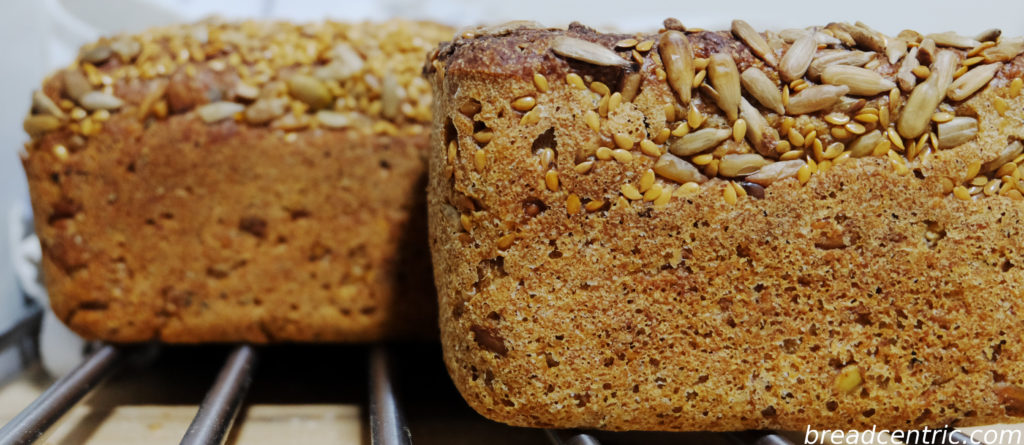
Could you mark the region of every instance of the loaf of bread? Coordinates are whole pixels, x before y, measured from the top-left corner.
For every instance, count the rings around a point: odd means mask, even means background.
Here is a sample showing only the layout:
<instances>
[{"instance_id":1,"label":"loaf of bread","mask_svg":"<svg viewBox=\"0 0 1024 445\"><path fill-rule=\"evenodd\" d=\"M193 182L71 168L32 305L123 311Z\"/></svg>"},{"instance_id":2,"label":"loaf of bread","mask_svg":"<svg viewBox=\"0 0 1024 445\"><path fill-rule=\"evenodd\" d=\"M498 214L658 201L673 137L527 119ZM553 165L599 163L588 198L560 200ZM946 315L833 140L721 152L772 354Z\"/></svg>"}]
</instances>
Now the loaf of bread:
<instances>
[{"instance_id":1,"label":"loaf of bread","mask_svg":"<svg viewBox=\"0 0 1024 445\"><path fill-rule=\"evenodd\" d=\"M1024 212L1022 172L1024 40L990 31L976 37L906 31L890 37L859 23L761 33L736 20L730 33L688 29L671 18L657 34L610 35L574 23L566 29L544 29L524 22L467 31L432 54L425 69L434 87L434 124L429 162L428 213L445 359L454 382L468 402L484 416L514 425L629 430L708 430L958 426L1001 422L1024 416Z\"/></svg>"},{"instance_id":2,"label":"loaf of bread","mask_svg":"<svg viewBox=\"0 0 1024 445\"><path fill-rule=\"evenodd\" d=\"M42 268L56 315L85 338L124 342L156 340L175 342L361 341L436 330L424 212L425 162L429 133L430 85L420 74L425 54L452 33L442 25L395 21L363 24L323 23L306 25L266 22L230 23L209 22L155 29L141 34L104 39L83 48L77 62L49 77L33 97L33 110L23 125L31 137L23 157L44 257Z\"/></svg>"}]
</instances>

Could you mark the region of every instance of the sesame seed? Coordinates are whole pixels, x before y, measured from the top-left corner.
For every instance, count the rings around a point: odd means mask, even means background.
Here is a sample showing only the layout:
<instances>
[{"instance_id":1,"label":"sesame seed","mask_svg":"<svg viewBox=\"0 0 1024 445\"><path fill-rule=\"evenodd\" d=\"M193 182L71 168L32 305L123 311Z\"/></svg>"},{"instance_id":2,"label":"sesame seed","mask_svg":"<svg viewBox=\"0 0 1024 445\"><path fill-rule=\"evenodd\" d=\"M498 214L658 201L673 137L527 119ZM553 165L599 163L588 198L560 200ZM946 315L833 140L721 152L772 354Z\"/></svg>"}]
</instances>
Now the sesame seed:
<instances>
[{"instance_id":1,"label":"sesame seed","mask_svg":"<svg viewBox=\"0 0 1024 445\"><path fill-rule=\"evenodd\" d=\"M592 110L588 110L584 116L584 121L593 131L598 132L600 131L600 118L598 114Z\"/></svg>"},{"instance_id":2,"label":"sesame seed","mask_svg":"<svg viewBox=\"0 0 1024 445\"><path fill-rule=\"evenodd\" d=\"M727 185L723 192L723 196L726 203L732 205L736 204L738 201L736 190L731 186Z\"/></svg>"},{"instance_id":3,"label":"sesame seed","mask_svg":"<svg viewBox=\"0 0 1024 445\"><path fill-rule=\"evenodd\" d=\"M598 81L593 81L590 86L591 91L595 92L601 96L606 96L610 94L610 89L607 85L602 82Z\"/></svg>"},{"instance_id":4,"label":"sesame seed","mask_svg":"<svg viewBox=\"0 0 1024 445\"><path fill-rule=\"evenodd\" d=\"M537 108L535 108L524 114L520 121L520 125L524 125L535 124L540 121L540 115Z\"/></svg>"},{"instance_id":5,"label":"sesame seed","mask_svg":"<svg viewBox=\"0 0 1024 445\"><path fill-rule=\"evenodd\" d=\"M586 89L585 83L584 83L582 78L578 74L574 73L568 73L566 76L566 80L569 85L577 89Z\"/></svg>"},{"instance_id":6,"label":"sesame seed","mask_svg":"<svg viewBox=\"0 0 1024 445\"><path fill-rule=\"evenodd\" d=\"M800 184L805 184L808 182L811 175L810 167L807 165L803 165L805 166L801 166L797 173L797 178Z\"/></svg>"},{"instance_id":7,"label":"sesame seed","mask_svg":"<svg viewBox=\"0 0 1024 445\"><path fill-rule=\"evenodd\" d=\"M657 136L652 141L657 144L664 144L668 139L672 132L667 128L662 128L659 132Z\"/></svg>"},{"instance_id":8,"label":"sesame seed","mask_svg":"<svg viewBox=\"0 0 1024 445\"><path fill-rule=\"evenodd\" d=\"M905 146L903 141L897 131L894 127L887 128L887 134L892 144L901 150L905 150Z\"/></svg>"},{"instance_id":9,"label":"sesame seed","mask_svg":"<svg viewBox=\"0 0 1024 445\"><path fill-rule=\"evenodd\" d=\"M858 135L862 134L866 132L866 128L862 125L858 123L854 122L850 122L843 126L850 133Z\"/></svg>"},{"instance_id":10,"label":"sesame seed","mask_svg":"<svg viewBox=\"0 0 1024 445\"><path fill-rule=\"evenodd\" d=\"M692 158L692 163L698 166L705 166L711 163L714 159L714 155L711 153L704 154L698 155Z\"/></svg>"},{"instance_id":11,"label":"sesame seed","mask_svg":"<svg viewBox=\"0 0 1024 445\"><path fill-rule=\"evenodd\" d=\"M1000 97L995 97L992 101L993 106L997 112L1000 116L1004 116L1009 109L1009 105L1004 99Z\"/></svg>"},{"instance_id":12,"label":"sesame seed","mask_svg":"<svg viewBox=\"0 0 1024 445\"><path fill-rule=\"evenodd\" d=\"M618 162L623 163L627 163L633 160L633 156L628 150L622 149L616 149L612 151L612 157Z\"/></svg>"},{"instance_id":13,"label":"sesame seed","mask_svg":"<svg viewBox=\"0 0 1024 445\"><path fill-rule=\"evenodd\" d=\"M460 222L461 226L466 232L470 232L472 228L472 221L470 216L466 214L460 214Z\"/></svg>"},{"instance_id":14,"label":"sesame seed","mask_svg":"<svg viewBox=\"0 0 1024 445\"><path fill-rule=\"evenodd\" d=\"M597 159L605 161L612 159L612 149L605 147L599 147L595 153Z\"/></svg>"},{"instance_id":15,"label":"sesame seed","mask_svg":"<svg viewBox=\"0 0 1024 445\"><path fill-rule=\"evenodd\" d=\"M589 172L592 168L594 164L594 161L584 161L574 166L574 171L580 174L585 174Z\"/></svg>"},{"instance_id":16,"label":"sesame seed","mask_svg":"<svg viewBox=\"0 0 1024 445\"><path fill-rule=\"evenodd\" d=\"M620 189L622 195L631 200L639 200L643 198L643 196L637 188L631 184L626 183L622 185Z\"/></svg>"},{"instance_id":17,"label":"sesame seed","mask_svg":"<svg viewBox=\"0 0 1024 445\"><path fill-rule=\"evenodd\" d=\"M616 133L613 135L613 139L616 146L622 149L628 149L632 148L634 144L634 140L628 134L622 133Z\"/></svg>"},{"instance_id":18,"label":"sesame seed","mask_svg":"<svg viewBox=\"0 0 1024 445\"><path fill-rule=\"evenodd\" d=\"M698 88L704 82L707 73L706 69L701 71L697 72L693 79L692 84L692 88Z\"/></svg>"},{"instance_id":19,"label":"sesame seed","mask_svg":"<svg viewBox=\"0 0 1024 445\"><path fill-rule=\"evenodd\" d=\"M878 122L879 118L877 114L864 113L860 113L854 117L855 120L862 123L873 124Z\"/></svg>"},{"instance_id":20,"label":"sesame seed","mask_svg":"<svg viewBox=\"0 0 1024 445\"><path fill-rule=\"evenodd\" d=\"M675 193L681 196L691 195L697 193L700 189L700 184L693 182L686 182L677 189Z\"/></svg>"},{"instance_id":21,"label":"sesame seed","mask_svg":"<svg viewBox=\"0 0 1024 445\"><path fill-rule=\"evenodd\" d=\"M639 186L639 191L644 192L648 191L655 182L655 172L651 169L647 169L642 175L640 179Z\"/></svg>"},{"instance_id":22,"label":"sesame seed","mask_svg":"<svg viewBox=\"0 0 1024 445\"><path fill-rule=\"evenodd\" d=\"M666 206L670 201L674 191L672 186L664 186L658 185L663 188L658 197L653 201L655 208L662 208Z\"/></svg>"},{"instance_id":23,"label":"sesame seed","mask_svg":"<svg viewBox=\"0 0 1024 445\"><path fill-rule=\"evenodd\" d=\"M747 130L747 122L742 118L738 118L735 122L733 126L733 138L734 142L739 143L745 138Z\"/></svg>"},{"instance_id":24,"label":"sesame seed","mask_svg":"<svg viewBox=\"0 0 1024 445\"><path fill-rule=\"evenodd\" d=\"M680 123L676 128L671 131L671 135L678 138L687 135L690 131L690 126L686 123Z\"/></svg>"},{"instance_id":25,"label":"sesame seed","mask_svg":"<svg viewBox=\"0 0 1024 445\"><path fill-rule=\"evenodd\" d=\"M566 210L569 215L574 215L580 212L581 206L581 202L579 196L575 194L571 194L567 197L566 206Z\"/></svg>"},{"instance_id":26,"label":"sesame seed","mask_svg":"<svg viewBox=\"0 0 1024 445\"><path fill-rule=\"evenodd\" d=\"M641 42L636 45L636 50L643 52L646 52L651 50L653 46L654 42L653 40L646 40Z\"/></svg>"},{"instance_id":27,"label":"sesame seed","mask_svg":"<svg viewBox=\"0 0 1024 445\"><path fill-rule=\"evenodd\" d=\"M583 207L589 212L594 212L600 210L606 203L602 200L593 200L586 203Z\"/></svg>"},{"instance_id":28,"label":"sesame seed","mask_svg":"<svg viewBox=\"0 0 1024 445\"><path fill-rule=\"evenodd\" d=\"M643 196L643 200L647 202L654 201L660 197L663 191L661 184L655 184L645 192Z\"/></svg>"},{"instance_id":29,"label":"sesame seed","mask_svg":"<svg viewBox=\"0 0 1024 445\"><path fill-rule=\"evenodd\" d=\"M967 189L963 185L959 185L953 188L953 193L956 198L963 200L971 200L971 195Z\"/></svg>"},{"instance_id":30,"label":"sesame seed","mask_svg":"<svg viewBox=\"0 0 1024 445\"><path fill-rule=\"evenodd\" d=\"M547 187L550 191L558 191L559 187L559 183L558 172L555 170L548 170L545 175L545 183Z\"/></svg>"},{"instance_id":31,"label":"sesame seed","mask_svg":"<svg viewBox=\"0 0 1024 445\"><path fill-rule=\"evenodd\" d=\"M616 47L621 48L631 48L635 46L639 43L636 39L631 38L627 38L619 41L615 45Z\"/></svg>"},{"instance_id":32,"label":"sesame seed","mask_svg":"<svg viewBox=\"0 0 1024 445\"><path fill-rule=\"evenodd\" d=\"M830 113L824 117L825 121L833 125L844 125L850 121L849 116L841 113Z\"/></svg>"},{"instance_id":33,"label":"sesame seed","mask_svg":"<svg viewBox=\"0 0 1024 445\"><path fill-rule=\"evenodd\" d=\"M65 145L60 144L56 144L52 149L53 153L58 159L62 161L67 160L69 153Z\"/></svg>"},{"instance_id":34,"label":"sesame seed","mask_svg":"<svg viewBox=\"0 0 1024 445\"><path fill-rule=\"evenodd\" d=\"M1010 97L1017 98L1021 93L1022 89L1024 89L1024 79L1019 77L1012 80L1010 84L1010 90L1009 88Z\"/></svg>"},{"instance_id":35,"label":"sesame seed","mask_svg":"<svg viewBox=\"0 0 1024 445\"><path fill-rule=\"evenodd\" d=\"M497 240L496 245L499 250L506 250L510 248L514 242L516 238L516 234L508 234L501 237Z\"/></svg>"},{"instance_id":36,"label":"sesame seed","mask_svg":"<svg viewBox=\"0 0 1024 445\"><path fill-rule=\"evenodd\" d=\"M804 136L799 133L795 128L790 128L787 135L789 142L795 147L802 147L805 141Z\"/></svg>"},{"instance_id":37,"label":"sesame seed","mask_svg":"<svg viewBox=\"0 0 1024 445\"><path fill-rule=\"evenodd\" d=\"M976 177L978 174L982 165L981 161L975 161L968 165L966 175L966 180L970 180Z\"/></svg>"},{"instance_id":38,"label":"sesame seed","mask_svg":"<svg viewBox=\"0 0 1024 445\"><path fill-rule=\"evenodd\" d=\"M817 134L816 130L812 130L803 136L804 142L803 147L808 148L812 146L814 141L816 141Z\"/></svg>"},{"instance_id":39,"label":"sesame seed","mask_svg":"<svg viewBox=\"0 0 1024 445\"><path fill-rule=\"evenodd\" d=\"M791 160L795 160L801 158L804 154L803 150L790 150L780 155L780 160L785 161Z\"/></svg>"},{"instance_id":40,"label":"sesame seed","mask_svg":"<svg viewBox=\"0 0 1024 445\"><path fill-rule=\"evenodd\" d=\"M536 89L541 93L546 93L549 89L549 84L545 76L539 73L533 73L533 81Z\"/></svg>"},{"instance_id":41,"label":"sesame seed","mask_svg":"<svg viewBox=\"0 0 1024 445\"><path fill-rule=\"evenodd\" d=\"M511 105L513 109L517 111L524 112L532 110L536 103L536 99L531 96L524 96L514 100Z\"/></svg>"},{"instance_id":42,"label":"sesame seed","mask_svg":"<svg viewBox=\"0 0 1024 445\"><path fill-rule=\"evenodd\" d=\"M608 111L613 112L617 109L622 102L622 97L619 92L615 92L609 97L608 104Z\"/></svg>"},{"instance_id":43,"label":"sesame seed","mask_svg":"<svg viewBox=\"0 0 1024 445\"><path fill-rule=\"evenodd\" d=\"M474 133L473 137L475 141L479 144L484 145L488 144L493 138L493 132L489 129L485 129Z\"/></svg>"},{"instance_id":44,"label":"sesame seed","mask_svg":"<svg viewBox=\"0 0 1024 445\"><path fill-rule=\"evenodd\" d=\"M705 119L697 109L695 105L691 103L689 110L687 114L687 124L693 129L697 129L703 123Z\"/></svg>"},{"instance_id":45,"label":"sesame seed","mask_svg":"<svg viewBox=\"0 0 1024 445\"><path fill-rule=\"evenodd\" d=\"M658 157L662 155L661 148L654 142L648 139L643 139L640 143L641 152L649 156Z\"/></svg>"},{"instance_id":46,"label":"sesame seed","mask_svg":"<svg viewBox=\"0 0 1024 445\"><path fill-rule=\"evenodd\" d=\"M479 149L475 152L474 161L475 167L478 172L483 171L486 166L487 162L487 157L486 153L483 149Z\"/></svg>"}]
</instances>

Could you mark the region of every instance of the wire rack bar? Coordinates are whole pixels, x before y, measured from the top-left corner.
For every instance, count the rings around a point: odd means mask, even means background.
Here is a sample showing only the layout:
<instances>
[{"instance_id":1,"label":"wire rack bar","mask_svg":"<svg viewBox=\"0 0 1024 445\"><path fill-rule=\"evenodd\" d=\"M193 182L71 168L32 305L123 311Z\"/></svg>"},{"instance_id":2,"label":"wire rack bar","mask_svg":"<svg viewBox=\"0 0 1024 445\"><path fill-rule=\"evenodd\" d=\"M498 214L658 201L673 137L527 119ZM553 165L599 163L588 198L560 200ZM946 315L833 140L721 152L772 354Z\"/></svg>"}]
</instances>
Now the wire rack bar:
<instances>
[{"instance_id":1,"label":"wire rack bar","mask_svg":"<svg viewBox=\"0 0 1024 445\"><path fill-rule=\"evenodd\" d=\"M371 441L372 445L412 445L411 432L406 424L394 393L392 382L392 373L390 368L392 359L389 352L382 346L374 346L370 355L370 405L369 414Z\"/></svg>"},{"instance_id":2,"label":"wire rack bar","mask_svg":"<svg viewBox=\"0 0 1024 445\"><path fill-rule=\"evenodd\" d=\"M37 440L64 414L87 394L92 389L105 379L110 376L122 361L122 353L116 346L104 345L88 357L77 367L52 385L41 395L0 430L0 445L14 445L31 444Z\"/></svg>"},{"instance_id":3,"label":"wire rack bar","mask_svg":"<svg viewBox=\"0 0 1024 445\"><path fill-rule=\"evenodd\" d=\"M219 445L225 440L253 379L253 373L257 359L256 350L250 345L239 345L232 351L211 388L206 395L186 433L180 443L184 445Z\"/></svg>"}]
</instances>

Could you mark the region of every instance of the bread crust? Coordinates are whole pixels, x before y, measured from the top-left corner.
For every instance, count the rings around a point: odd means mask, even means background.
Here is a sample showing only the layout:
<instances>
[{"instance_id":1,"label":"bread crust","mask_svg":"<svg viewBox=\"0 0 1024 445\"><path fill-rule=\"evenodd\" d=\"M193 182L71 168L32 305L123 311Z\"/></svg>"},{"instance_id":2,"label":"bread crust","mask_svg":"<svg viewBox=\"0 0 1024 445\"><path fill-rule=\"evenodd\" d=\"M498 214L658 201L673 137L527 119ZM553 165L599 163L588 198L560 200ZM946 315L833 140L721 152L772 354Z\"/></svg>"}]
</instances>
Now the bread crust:
<instances>
[{"instance_id":1,"label":"bread crust","mask_svg":"<svg viewBox=\"0 0 1024 445\"><path fill-rule=\"evenodd\" d=\"M991 161L1009 141L1024 138L1024 99L1006 94L1008 81L1020 75L1021 57L1008 63L987 88L956 106L959 113L978 117L978 138L949 150L939 150L901 175L887 157L856 158L812 175L805 185L793 177L765 186L763 199L741 195L734 205L726 200L730 181L717 177L659 207L649 201L620 198L622 184L636 184L657 159L633 147L629 161L596 161L585 174L576 170L579 148L606 144L611 132L627 133L637 141L670 125L662 106L677 102L670 87L657 79L658 61L628 68L645 76L638 96L602 121L600 134L589 127L584 116L596 107L600 94L573 88L564 80L571 72L617 89L623 69L597 67L555 55L551 42L566 35L610 47L629 36L601 34L575 24L567 30L523 29L465 36L443 46L425 68L435 92L428 203L430 234L445 360L454 383L471 406L488 418L518 426L623 430L710 430L962 426L1019 420L1024 374L1021 319L1024 309L1023 202L998 195L963 201L944 191L942 177L962 182L971 163ZM695 56L731 50L741 71L753 65L775 74L728 33L690 32ZM535 96L537 120L532 123L510 104L523 95ZM552 167L544 165L538 147L554 148ZM863 382L841 382L842 370L856 370ZM473 137L485 127L494 135L485 145ZM532 79L537 72L551 87L540 93ZM472 100L481 104L472 116L459 111ZM580 210L580 202L605 202L594 211ZM557 188L546 183L547 170L557 170ZM1000 113L992 104L998 99L1008 103L1010 112ZM659 177L658 184L682 188ZM487 152L481 169L478 151Z\"/></svg>"},{"instance_id":2,"label":"bread crust","mask_svg":"<svg viewBox=\"0 0 1024 445\"><path fill-rule=\"evenodd\" d=\"M116 342L161 341L175 343L224 342L359 341L436 336L435 303L425 236L424 197L429 91L418 75L424 51L450 32L441 25L396 22L358 24L210 23L153 29L142 34L105 39L84 48L80 61L46 79L40 94L62 108L59 127L42 132L25 121L33 137L23 156L43 255L42 271L55 315L84 338ZM341 102L327 106L338 114L323 117L288 83L291 75L314 73L331 62L337 44L358 49L359 76L321 80ZM94 91L108 93L123 103L114 109L91 110L70 85L72 72L82 75ZM375 88L364 79L394 76L404 111L387 117L380 102L387 80ZM281 100L285 107L265 121L247 113L263 100ZM52 117L37 103L31 119ZM130 49L97 60L108 47ZM218 104L226 104L228 115L216 116ZM254 54L279 54L268 62ZM347 118L345 126L327 118Z\"/></svg>"}]
</instances>

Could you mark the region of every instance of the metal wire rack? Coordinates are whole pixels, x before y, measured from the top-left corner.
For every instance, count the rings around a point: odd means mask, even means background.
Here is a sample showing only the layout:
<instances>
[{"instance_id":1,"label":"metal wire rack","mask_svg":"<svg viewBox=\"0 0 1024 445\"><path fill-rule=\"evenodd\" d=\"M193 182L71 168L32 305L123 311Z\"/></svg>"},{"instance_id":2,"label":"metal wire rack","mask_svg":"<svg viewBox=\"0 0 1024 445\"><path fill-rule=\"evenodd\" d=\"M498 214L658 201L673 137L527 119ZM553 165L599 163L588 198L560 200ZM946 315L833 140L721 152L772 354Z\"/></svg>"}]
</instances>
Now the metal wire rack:
<instances>
[{"instance_id":1,"label":"metal wire rack","mask_svg":"<svg viewBox=\"0 0 1024 445\"><path fill-rule=\"evenodd\" d=\"M102 345L88 356L77 368L51 385L45 392L13 419L0 429L0 445L21 445L34 443L72 407L126 362L148 353L144 347ZM232 348L180 443L190 445L207 445L224 443L251 386L260 353L260 348L243 344ZM394 388L393 365L394 358L387 346L379 345L371 348L369 356L369 420L370 442L374 445L412 445L413 439ZM34 307L24 318L6 331L0 333L0 352L11 346L34 338L38 332L42 308ZM736 445L793 445L792 441L782 435L767 431L724 433L725 440ZM600 441L593 435L577 431L544 430L544 435L552 445L601 445ZM948 443L980 445L958 431L950 431Z\"/></svg>"}]
</instances>

